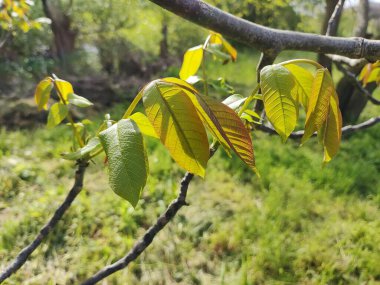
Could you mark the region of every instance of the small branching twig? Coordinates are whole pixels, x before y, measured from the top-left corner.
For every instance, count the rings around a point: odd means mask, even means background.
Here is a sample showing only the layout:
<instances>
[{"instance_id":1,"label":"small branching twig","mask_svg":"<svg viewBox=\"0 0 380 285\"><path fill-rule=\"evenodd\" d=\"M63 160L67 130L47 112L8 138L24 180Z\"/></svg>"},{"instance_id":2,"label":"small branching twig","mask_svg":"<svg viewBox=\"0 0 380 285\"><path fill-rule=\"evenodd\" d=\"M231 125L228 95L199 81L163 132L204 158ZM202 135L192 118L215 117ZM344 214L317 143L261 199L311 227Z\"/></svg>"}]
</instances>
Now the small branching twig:
<instances>
[{"instance_id":1,"label":"small branching twig","mask_svg":"<svg viewBox=\"0 0 380 285\"><path fill-rule=\"evenodd\" d=\"M188 205L186 201L187 191L190 183L195 175L187 172L181 180L179 193L176 199L172 201L164 213L156 220L155 224L148 229L143 236L124 257L113 263L105 267L99 271L91 277L82 283L82 285L88 285L95 284L100 281L116 272L125 268L133 261L139 257L142 252L151 244L155 237L174 217L181 208ZM210 148L210 159L217 149L217 146Z\"/></svg>"},{"instance_id":2,"label":"small branching twig","mask_svg":"<svg viewBox=\"0 0 380 285\"><path fill-rule=\"evenodd\" d=\"M73 186L62 204L60 205L46 225L45 224L36 237L29 245L22 249L12 263L1 273L0 278L0 283L1 283L8 278L24 265L28 258L39 246L45 237L49 234L59 221L67 210L71 205L74 200L81 191L83 186L83 182L85 171L88 165L88 162L79 161L77 169L75 175L75 181Z\"/></svg>"},{"instance_id":3,"label":"small branching twig","mask_svg":"<svg viewBox=\"0 0 380 285\"><path fill-rule=\"evenodd\" d=\"M380 116L376 117L374 117L363 122L355 125L348 125L342 128L342 135L346 135L361 130L366 129L379 123L380 123ZM275 135L277 133L271 126L263 125L259 125L255 128L266 133ZM301 131L292 132L289 136L289 138L294 139L301 139L304 134L304 130L299 130ZM314 133L315 137L316 133Z\"/></svg>"}]
</instances>

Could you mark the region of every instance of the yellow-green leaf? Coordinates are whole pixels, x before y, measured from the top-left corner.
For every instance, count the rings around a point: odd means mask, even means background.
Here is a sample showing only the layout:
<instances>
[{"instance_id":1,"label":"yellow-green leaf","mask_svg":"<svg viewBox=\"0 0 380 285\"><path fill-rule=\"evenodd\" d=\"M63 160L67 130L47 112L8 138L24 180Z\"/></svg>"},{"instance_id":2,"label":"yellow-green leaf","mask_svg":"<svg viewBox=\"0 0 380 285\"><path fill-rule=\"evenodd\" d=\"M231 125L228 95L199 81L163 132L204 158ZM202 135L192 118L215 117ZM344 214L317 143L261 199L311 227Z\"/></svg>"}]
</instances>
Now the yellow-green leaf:
<instances>
[{"instance_id":1,"label":"yellow-green leaf","mask_svg":"<svg viewBox=\"0 0 380 285\"><path fill-rule=\"evenodd\" d=\"M195 107L201 120L204 122L211 133L221 144L229 155L229 149L231 149L250 167L256 171L255 162L251 137L248 131L239 117L233 110L224 104L215 100L210 97L204 96L187 83L177 79L168 78L164 78L163 81L173 83L184 92L188 95Z\"/></svg>"},{"instance_id":2,"label":"yellow-green leaf","mask_svg":"<svg viewBox=\"0 0 380 285\"><path fill-rule=\"evenodd\" d=\"M198 116L197 112L190 99L181 88L167 82L156 80L146 86L143 90L143 103L145 107L146 114L156 133L175 161L182 167L190 172L203 177L209 156L209 148L207 136L201 120Z\"/></svg>"},{"instance_id":3,"label":"yellow-green leaf","mask_svg":"<svg viewBox=\"0 0 380 285\"><path fill-rule=\"evenodd\" d=\"M88 107L93 105L94 104L87 99L81 96L77 95L73 93L69 93L67 98L70 103L76 106L81 107L83 108Z\"/></svg>"},{"instance_id":4,"label":"yellow-green leaf","mask_svg":"<svg viewBox=\"0 0 380 285\"><path fill-rule=\"evenodd\" d=\"M179 75L181 79L185 80L189 78L191 76L195 75L199 68L201 64L203 57L203 49L202 44L198 46L194 47L187 50L184 56L184 58L181 69Z\"/></svg>"},{"instance_id":5,"label":"yellow-green leaf","mask_svg":"<svg viewBox=\"0 0 380 285\"><path fill-rule=\"evenodd\" d=\"M301 103L301 104L305 109L307 111L309 97L311 93L314 77L312 73L306 69L295 64L288 64L284 66L284 67L288 69L292 74L295 80L296 85L295 83L292 93L293 99L297 102Z\"/></svg>"},{"instance_id":6,"label":"yellow-green leaf","mask_svg":"<svg viewBox=\"0 0 380 285\"><path fill-rule=\"evenodd\" d=\"M148 169L148 162L142 134L141 133L136 123L129 119L121 119L118 123L113 125L99 134L99 137L108 158L109 176L109 182L113 191L120 196L130 202L133 207L136 207L140 197L140 195L146 183L149 170Z\"/></svg>"},{"instance_id":7,"label":"yellow-green leaf","mask_svg":"<svg viewBox=\"0 0 380 285\"><path fill-rule=\"evenodd\" d=\"M210 32L210 38L209 43L212 44L221 44L226 52L229 54L232 60L232 61L236 61L237 57L237 52L235 48L224 38L221 34L213 32Z\"/></svg>"},{"instance_id":8,"label":"yellow-green leaf","mask_svg":"<svg viewBox=\"0 0 380 285\"><path fill-rule=\"evenodd\" d=\"M326 121L320 131L322 135L323 140L324 152L324 164L328 163L337 153L339 149L341 140L342 130L342 118L341 113L339 109L339 101L338 97L335 92L334 92L330 98L330 102L329 111Z\"/></svg>"},{"instance_id":9,"label":"yellow-green leaf","mask_svg":"<svg viewBox=\"0 0 380 285\"><path fill-rule=\"evenodd\" d=\"M135 112L137 113L132 114L129 118L135 122L138 126L142 134L155 138L159 139L152 125L148 119L144 114L140 112Z\"/></svg>"},{"instance_id":10,"label":"yellow-green leaf","mask_svg":"<svg viewBox=\"0 0 380 285\"><path fill-rule=\"evenodd\" d=\"M335 92L333 81L328 70L324 68L317 70L314 80L311 94L309 100L308 110L306 115L305 132L302 138L302 144L306 142L313 134L314 132L319 130L322 126L326 119L329 111L329 103L331 97Z\"/></svg>"},{"instance_id":11,"label":"yellow-green leaf","mask_svg":"<svg viewBox=\"0 0 380 285\"><path fill-rule=\"evenodd\" d=\"M290 134L295 128L298 116L298 107L291 95L291 92L294 86L294 78L288 69L280 65L271 65L263 68L260 74L260 84L263 96L263 100L266 114L269 120L278 134L282 137L284 142Z\"/></svg>"},{"instance_id":12,"label":"yellow-green leaf","mask_svg":"<svg viewBox=\"0 0 380 285\"><path fill-rule=\"evenodd\" d=\"M68 113L68 110L67 105L64 104L60 102L56 102L58 103L53 104L49 111L47 125L48 128L51 128L57 125L65 119Z\"/></svg>"},{"instance_id":13,"label":"yellow-green leaf","mask_svg":"<svg viewBox=\"0 0 380 285\"><path fill-rule=\"evenodd\" d=\"M64 159L71 160L77 160L85 157L101 149L102 145L101 147L100 141L98 137L93 137L95 138L91 138L86 145L75 152L71 153L66 153L62 154L62 156Z\"/></svg>"},{"instance_id":14,"label":"yellow-green leaf","mask_svg":"<svg viewBox=\"0 0 380 285\"><path fill-rule=\"evenodd\" d=\"M71 83L61 79L55 79L55 85L60 96L62 96L62 97L64 101L68 101L68 98L69 94L75 93L71 84Z\"/></svg>"},{"instance_id":15,"label":"yellow-green leaf","mask_svg":"<svg viewBox=\"0 0 380 285\"><path fill-rule=\"evenodd\" d=\"M36 88L34 96L39 111L43 109L47 110L47 104L50 97L50 94L53 87L52 80L52 78L48 77L39 82L39 83Z\"/></svg>"}]
</instances>

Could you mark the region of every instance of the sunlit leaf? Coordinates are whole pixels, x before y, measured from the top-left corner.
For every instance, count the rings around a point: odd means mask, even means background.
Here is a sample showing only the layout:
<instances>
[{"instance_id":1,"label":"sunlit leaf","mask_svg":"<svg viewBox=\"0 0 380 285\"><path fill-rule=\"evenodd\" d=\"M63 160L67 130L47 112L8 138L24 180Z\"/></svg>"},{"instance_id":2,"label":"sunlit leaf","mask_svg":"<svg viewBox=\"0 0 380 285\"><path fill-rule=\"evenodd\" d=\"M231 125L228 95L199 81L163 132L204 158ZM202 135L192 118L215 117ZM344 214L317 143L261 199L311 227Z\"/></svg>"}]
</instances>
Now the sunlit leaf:
<instances>
[{"instance_id":1,"label":"sunlit leaf","mask_svg":"<svg viewBox=\"0 0 380 285\"><path fill-rule=\"evenodd\" d=\"M263 68L260 74L260 84L262 91L265 110L269 121L270 121L276 131L282 138L284 142L295 128L298 116L298 107L291 95L291 92L295 84L293 76L288 69L280 65L271 65Z\"/></svg>"},{"instance_id":2,"label":"sunlit leaf","mask_svg":"<svg viewBox=\"0 0 380 285\"><path fill-rule=\"evenodd\" d=\"M87 99L81 96L77 95L73 93L69 93L67 97L68 101L72 104L76 106L84 108L84 107L88 107L93 105L94 104Z\"/></svg>"},{"instance_id":3,"label":"sunlit leaf","mask_svg":"<svg viewBox=\"0 0 380 285\"><path fill-rule=\"evenodd\" d=\"M57 125L65 119L68 113L68 106L60 102L56 102L58 103L53 104L49 111L47 125L48 129Z\"/></svg>"},{"instance_id":4,"label":"sunlit leaf","mask_svg":"<svg viewBox=\"0 0 380 285\"><path fill-rule=\"evenodd\" d=\"M152 125L148 119L144 114L140 112L135 112L137 113L132 114L129 118L135 122L138 126L142 134L155 138L159 139Z\"/></svg>"},{"instance_id":5,"label":"sunlit leaf","mask_svg":"<svg viewBox=\"0 0 380 285\"><path fill-rule=\"evenodd\" d=\"M302 144L306 142L313 134L314 132L319 130L322 126L326 119L327 115L329 111L329 106L330 98L335 92L333 81L328 70L324 68L322 69L318 69L316 73L312 88L312 91L309 100L308 110L306 115L305 132L302 138Z\"/></svg>"},{"instance_id":6,"label":"sunlit leaf","mask_svg":"<svg viewBox=\"0 0 380 285\"><path fill-rule=\"evenodd\" d=\"M195 75L199 68L202 62L203 56L203 49L202 44L198 46L194 47L187 50L184 56L184 58L181 69L179 75L181 79L185 80L189 78L191 76Z\"/></svg>"},{"instance_id":7,"label":"sunlit leaf","mask_svg":"<svg viewBox=\"0 0 380 285\"><path fill-rule=\"evenodd\" d=\"M109 182L111 187L114 192L131 203L132 207L136 207L141 193L146 183L149 170L148 169L148 162L142 134L141 133L136 123L129 119L121 119L118 123L113 125L99 134L100 140L106 153L108 159L109 175Z\"/></svg>"},{"instance_id":8,"label":"sunlit leaf","mask_svg":"<svg viewBox=\"0 0 380 285\"><path fill-rule=\"evenodd\" d=\"M64 159L71 160L77 160L83 158L84 158L89 155L93 152L100 150L102 146L98 137L93 137L95 138L91 138L85 146L75 152L71 153L66 153L62 154L62 156Z\"/></svg>"},{"instance_id":9,"label":"sunlit leaf","mask_svg":"<svg viewBox=\"0 0 380 285\"><path fill-rule=\"evenodd\" d=\"M205 130L196 110L191 101L181 88L167 82L156 80L146 86L143 90L143 102L147 116L154 128L156 133L175 161L182 167L190 172L203 177L209 156L209 149L207 137Z\"/></svg>"},{"instance_id":10,"label":"sunlit leaf","mask_svg":"<svg viewBox=\"0 0 380 285\"><path fill-rule=\"evenodd\" d=\"M68 96L69 94L73 94L74 92L72 85L68 82L64 80L56 78L54 82L55 82L55 85L60 96L62 96L63 100L66 101L68 100Z\"/></svg>"},{"instance_id":11,"label":"sunlit leaf","mask_svg":"<svg viewBox=\"0 0 380 285\"><path fill-rule=\"evenodd\" d=\"M224 104L231 108L231 109L236 110L247 100L247 97L245 97L239 94L234 94L228 97L223 101L221 102Z\"/></svg>"},{"instance_id":12,"label":"sunlit leaf","mask_svg":"<svg viewBox=\"0 0 380 285\"><path fill-rule=\"evenodd\" d=\"M337 153L339 149L340 145L341 138L342 132L342 118L341 113L339 109L339 100L337 95L334 92L330 98L330 102L329 111L326 121L322 127L318 132L322 139L324 148L324 164L328 163Z\"/></svg>"},{"instance_id":13,"label":"sunlit leaf","mask_svg":"<svg viewBox=\"0 0 380 285\"><path fill-rule=\"evenodd\" d=\"M212 44L220 44L222 45L224 50L229 54L232 60L232 61L236 61L237 57L237 52L235 48L220 34L214 32L210 32L210 38L209 43Z\"/></svg>"},{"instance_id":14,"label":"sunlit leaf","mask_svg":"<svg viewBox=\"0 0 380 285\"><path fill-rule=\"evenodd\" d=\"M169 82L176 82L179 88L181 88L189 97L192 101L200 117L214 137L218 140L228 153L230 148L250 167L256 171L255 164L252 141L249 133L241 120L233 110L224 104L210 97L204 96L202 95L193 88L189 87L187 83L169 78L165 78L164 81Z\"/></svg>"},{"instance_id":15,"label":"sunlit leaf","mask_svg":"<svg viewBox=\"0 0 380 285\"><path fill-rule=\"evenodd\" d=\"M295 64L288 64L284 66L291 72L295 80L296 85L295 83L292 93L293 99L297 102L301 103L301 104L305 109L307 111L309 97L311 93L314 77L312 73L306 69Z\"/></svg>"},{"instance_id":16,"label":"sunlit leaf","mask_svg":"<svg viewBox=\"0 0 380 285\"><path fill-rule=\"evenodd\" d=\"M53 86L52 82L52 78L48 77L39 82L39 83L36 88L34 96L36 104L37 104L38 108L38 110L42 110L43 109L47 110L48 106L47 106Z\"/></svg>"}]
</instances>

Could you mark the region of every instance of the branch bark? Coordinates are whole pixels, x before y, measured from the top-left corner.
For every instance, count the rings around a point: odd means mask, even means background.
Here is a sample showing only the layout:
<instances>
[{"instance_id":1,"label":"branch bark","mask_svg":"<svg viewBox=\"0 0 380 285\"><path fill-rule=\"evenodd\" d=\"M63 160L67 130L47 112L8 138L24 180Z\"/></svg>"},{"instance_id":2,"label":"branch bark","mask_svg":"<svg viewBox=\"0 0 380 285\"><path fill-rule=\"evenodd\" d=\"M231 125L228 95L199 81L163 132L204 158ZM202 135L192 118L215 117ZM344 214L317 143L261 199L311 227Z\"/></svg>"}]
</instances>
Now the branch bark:
<instances>
[{"instance_id":1,"label":"branch bark","mask_svg":"<svg viewBox=\"0 0 380 285\"><path fill-rule=\"evenodd\" d=\"M75 181L73 186L64 201L55 212L47 224L43 226L39 233L31 243L19 252L19 253L12 263L1 273L0 278L0 284L8 278L25 264L28 258L39 246L45 237L49 234L59 221L62 217L66 211L71 205L74 200L81 191L83 186L83 182L85 171L88 165L88 162L78 162L78 166L75 175Z\"/></svg>"},{"instance_id":2,"label":"branch bark","mask_svg":"<svg viewBox=\"0 0 380 285\"><path fill-rule=\"evenodd\" d=\"M138 240L133 247L124 257L113 263L105 267L92 276L80 285L90 285L95 284L107 277L118 271L123 269L129 265L133 261L138 258L143 251L150 245L155 237L174 217L181 208L188 205L186 201L187 191L190 183L195 175L187 172L181 180L179 193L176 199L172 201L164 213L156 220L155 224L148 229L140 240ZM218 145L210 148L210 159L214 154L218 147Z\"/></svg>"},{"instance_id":3,"label":"branch bark","mask_svg":"<svg viewBox=\"0 0 380 285\"><path fill-rule=\"evenodd\" d=\"M347 135L357 131L369 128L379 123L380 123L380 116L376 117L374 117L361 123L354 125L348 125L342 128L342 135ZM278 134L277 133L272 127L264 125L260 125L256 127L256 129L272 135ZM296 140L302 138L303 134L304 134L304 130L299 130L301 131L292 132L289 137L290 139L294 139ZM316 134L315 132L313 136L316 136L317 132Z\"/></svg>"},{"instance_id":4,"label":"branch bark","mask_svg":"<svg viewBox=\"0 0 380 285\"><path fill-rule=\"evenodd\" d=\"M297 32L267 28L263 26L241 19L212 6L200 0L150 0L150 1L175 14L196 24L223 34L228 37L263 51L270 50L275 50L278 52L285 50L295 50L310 51L320 53L343 55L352 58L366 58L369 60L375 60L380 58L380 41L361 38L349 38L322 36L314 34Z\"/></svg>"}]
</instances>

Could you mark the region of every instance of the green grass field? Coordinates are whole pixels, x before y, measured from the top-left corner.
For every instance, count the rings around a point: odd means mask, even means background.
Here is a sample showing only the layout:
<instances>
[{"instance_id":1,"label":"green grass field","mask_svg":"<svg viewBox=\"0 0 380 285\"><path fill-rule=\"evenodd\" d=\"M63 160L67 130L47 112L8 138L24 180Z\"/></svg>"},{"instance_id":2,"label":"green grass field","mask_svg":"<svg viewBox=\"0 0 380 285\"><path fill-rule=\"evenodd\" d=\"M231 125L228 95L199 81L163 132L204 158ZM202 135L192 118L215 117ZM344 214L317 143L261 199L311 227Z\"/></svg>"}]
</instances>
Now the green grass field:
<instances>
[{"instance_id":1,"label":"green grass field","mask_svg":"<svg viewBox=\"0 0 380 285\"><path fill-rule=\"evenodd\" d=\"M210 161L205 179L196 178L190 186L188 198L190 206L182 209L171 224L162 231L142 256L128 268L113 275L101 284L324 284L380 284L380 153L379 149L380 125L345 138L339 154L328 166L322 169L322 149L314 139L301 148L296 141L282 144L279 137L254 132L253 137L257 166L262 176L259 180L237 157L229 158L220 149ZM122 257L177 194L179 182L184 172L174 164L166 151L157 141L147 140L151 175L136 210L109 189L103 155L91 165L85 177L85 188L50 236L17 273L4 284L77 284L104 266ZM0 269L7 265L20 249L33 239L39 229L63 200L73 182L75 164L60 159L60 154L70 148L70 131L64 125L50 131L40 127L33 130L13 131L0 130ZM240 92L245 92L254 86L256 58L243 53L235 65L227 66L222 75L238 86ZM369 107L363 115L364 120L379 111ZM110 110L114 118L120 116L123 110L119 107ZM210 76L216 76L218 66L209 64Z\"/></svg>"}]
</instances>

